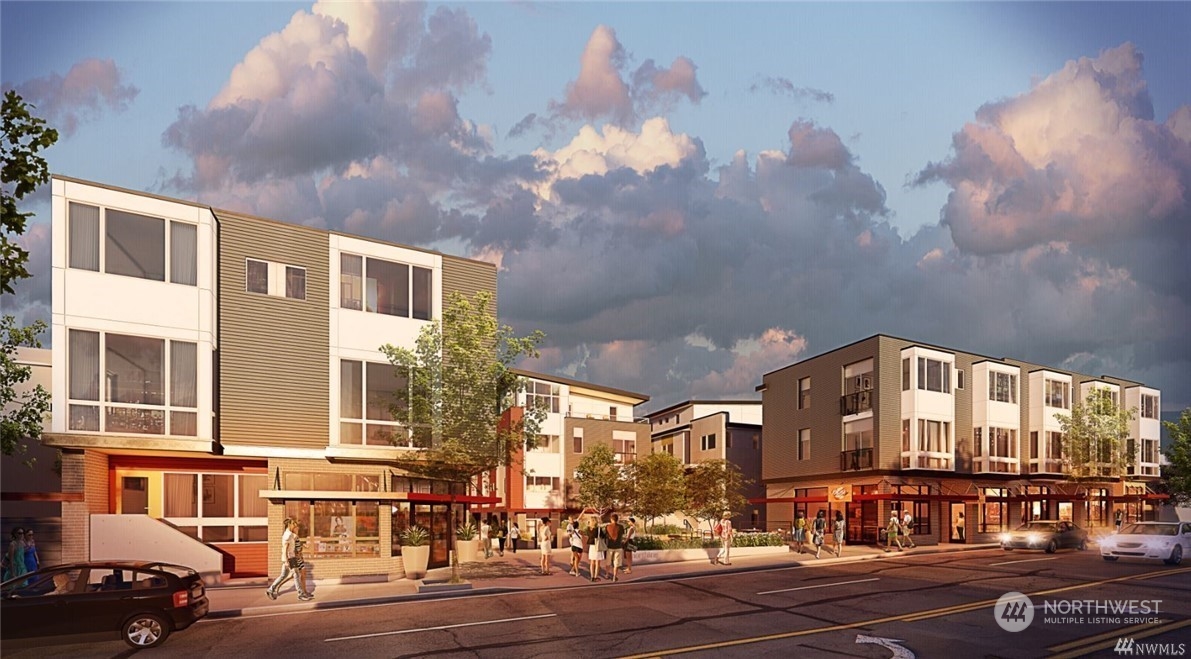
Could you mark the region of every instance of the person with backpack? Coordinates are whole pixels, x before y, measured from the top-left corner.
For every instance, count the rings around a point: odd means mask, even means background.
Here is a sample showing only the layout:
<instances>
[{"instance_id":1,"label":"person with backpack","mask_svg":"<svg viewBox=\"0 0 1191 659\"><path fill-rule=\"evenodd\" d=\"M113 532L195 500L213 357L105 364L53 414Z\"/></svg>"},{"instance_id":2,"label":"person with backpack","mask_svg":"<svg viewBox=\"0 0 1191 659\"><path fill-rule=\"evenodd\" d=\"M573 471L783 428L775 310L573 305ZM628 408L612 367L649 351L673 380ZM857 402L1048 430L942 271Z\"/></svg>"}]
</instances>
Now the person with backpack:
<instances>
[{"instance_id":1,"label":"person with backpack","mask_svg":"<svg viewBox=\"0 0 1191 659\"><path fill-rule=\"evenodd\" d=\"M815 547L815 557L820 559L821 550L824 543L825 534L827 529L827 523L825 511L820 509L817 514L811 525L812 533L812 542Z\"/></svg>"},{"instance_id":2,"label":"person with backpack","mask_svg":"<svg viewBox=\"0 0 1191 659\"><path fill-rule=\"evenodd\" d=\"M805 511L799 510L796 514L796 518L793 525L794 535L794 540L796 549L799 554L803 553L803 546L806 540L807 521L805 517Z\"/></svg>"},{"instance_id":3,"label":"person with backpack","mask_svg":"<svg viewBox=\"0 0 1191 659\"><path fill-rule=\"evenodd\" d=\"M618 514L612 513L610 517L610 521L604 528L606 539L609 565L611 570L611 580L614 582L618 581L618 573L624 562L624 539L626 534L624 526L620 524Z\"/></svg>"},{"instance_id":4,"label":"person with backpack","mask_svg":"<svg viewBox=\"0 0 1191 659\"><path fill-rule=\"evenodd\" d=\"M712 562L714 564L731 565L730 558L730 549L735 532L731 520L731 514L728 512L724 512L721 521L715 526L715 534L721 543L721 547L716 557Z\"/></svg>"},{"instance_id":5,"label":"person with backpack","mask_svg":"<svg viewBox=\"0 0 1191 659\"><path fill-rule=\"evenodd\" d=\"M841 554L841 549L845 542L846 522L842 511L837 510L835 516L833 525L833 529L835 544L835 554L838 558Z\"/></svg>"},{"instance_id":6,"label":"person with backpack","mask_svg":"<svg viewBox=\"0 0 1191 659\"><path fill-rule=\"evenodd\" d=\"M893 544L897 545L899 551L903 551L904 549L898 536L900 529L900 522L896 510L894 510L885 530L886 536L886 543L885 552L890 552Z\"/></svg>"},{"instance_id":7,"label":"person with backpack","mask_svg":"<svg viewBox=\"0 0 1191 659\"><path fill-rule=\"evenodd\" d=\"M579 576L580 563L586 543L578 522L573 516L569 521L567 527L567 533L571 550L571 569L569 573L573 576Z\"/></svg>"},{"instance_id":8,"label":"person with backpack","mask_svg":"<svg viewBox=\"0 0 1191 659\"><path fill-rule=\"evenodd\" d=\"M909 543L909 548L915 548L916 546L911 536L911 533L913 525L913 516L908 508L904 513L901 523L901 532Z\"/></svg>"}]
</instances>

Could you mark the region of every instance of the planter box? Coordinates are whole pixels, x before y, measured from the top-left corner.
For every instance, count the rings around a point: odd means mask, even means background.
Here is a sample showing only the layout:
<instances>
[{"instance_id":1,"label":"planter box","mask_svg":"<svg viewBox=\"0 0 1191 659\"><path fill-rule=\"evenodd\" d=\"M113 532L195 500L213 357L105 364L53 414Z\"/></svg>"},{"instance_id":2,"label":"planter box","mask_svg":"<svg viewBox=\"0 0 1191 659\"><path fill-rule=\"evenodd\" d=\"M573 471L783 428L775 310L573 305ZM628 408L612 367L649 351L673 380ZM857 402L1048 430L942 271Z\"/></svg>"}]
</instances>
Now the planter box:
<instances>
[{"instance_id":1,"label":"planter box","mask_svg":"<svg viewBox=\"0 0 1191 659\"><path fill-rule=\"evenodd\" d=\"M460 564L470 562L474 562L478 560L479 548L479 539L473 539L471 540L457 540L455 544L456 555Z\"/></svg>"},{"instance_id":2,"label":"planter box","mask_svg":"<svg viewBox=\"0 0 1191 659\"><path fill-rule=\"evenodd\" d=\"M703 561L710 561L718 554L719 548L708 548L704 549L664 550L639 550L633 554L633 565L643 564L698 560ZM731 554L732 558L749 556L764 555L784 554L789 552L789 546L780 546L754 547L732 547Z\"/></svg>"},{"instance_id":3,"label":"planter box","mask_svg":"<svg viewBox=\"0 0 1191 659\"><path fill-rule=\"evenodd\" d=\"M426 576L428 564L430 547L426 545L424 546L402 546L401 551L406 578L411 579L421 579Z\"/></svg>"}]
</instances>

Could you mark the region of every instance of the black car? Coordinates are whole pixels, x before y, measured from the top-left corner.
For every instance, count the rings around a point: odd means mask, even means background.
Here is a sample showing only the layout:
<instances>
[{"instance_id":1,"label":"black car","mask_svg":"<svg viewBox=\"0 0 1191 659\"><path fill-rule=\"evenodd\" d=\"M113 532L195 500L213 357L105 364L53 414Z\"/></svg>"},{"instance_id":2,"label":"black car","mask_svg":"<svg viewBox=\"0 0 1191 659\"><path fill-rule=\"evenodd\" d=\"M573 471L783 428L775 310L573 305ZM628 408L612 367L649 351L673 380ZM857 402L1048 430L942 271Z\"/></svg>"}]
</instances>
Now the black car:
<instances>
[{"instance_id":1,"label":"black car","mask_svg":"<svg viewBox=\"0 0 1191 659\"><path fill-rule=\"evenodd\" d=\"M1007 551L1014 549L1043 549L1048 553L1053 553L1060 548L1072 548L1081 551L1086 549L1088 536L1087 532L1068 521L1050 520L1035 520L1023 524L1013 531L1001 534L1000 541L1001 547Z\"/></svg>"},{"instance_id":2,"label":"black car","mask_svg":"<svg viewBox=\"0 0 1191 659\"><path fill-rule=\"evenodd\" d=\"M184 629L206 615L210 607L201 577L191 568L160 562L110 562L104 561L51 566L9 580L0 585L0 639L6 640L74 634L87 634L118 631L127 644L135 648L149 648L162 644L171 632Z\"/></svg>"}]
</instances>

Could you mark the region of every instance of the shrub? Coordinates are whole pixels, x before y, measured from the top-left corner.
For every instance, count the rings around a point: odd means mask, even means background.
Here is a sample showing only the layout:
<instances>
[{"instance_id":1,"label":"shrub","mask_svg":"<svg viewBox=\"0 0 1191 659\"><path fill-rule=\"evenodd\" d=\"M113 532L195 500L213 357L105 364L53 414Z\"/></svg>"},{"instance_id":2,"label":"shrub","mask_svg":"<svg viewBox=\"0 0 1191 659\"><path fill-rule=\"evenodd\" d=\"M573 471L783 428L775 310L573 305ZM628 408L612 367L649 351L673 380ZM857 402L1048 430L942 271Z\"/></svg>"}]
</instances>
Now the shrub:
<instances>
[{"instance_id":1,"label":"shrub","mask_svg":"<svg viewBox=\"0 0 1191 659\"><path fill-rule=\"evenodd\" d=\"M424 546L428 545L430 537L428 531L422 527L415 525L407 528L402 532L400 538L402 546Z\"/></svg>"},{"instance_id":2,"label":"shrub","mask_svg":"<svg viewBox=\"0 0 1191 659\"><path fill-rule=\"evenodd\" d=\"M649 533L657 535L683 535L687 533L686 530L676 525L668 524L656 524L649 527Z\"/></svg>"},{"instance_id":3,"label":"shrub","mask_svg":"<svg viewBox=\"0 0 1191 659\"><path fill-rule=\"evenodd\" d=\"M467 522L457 527L456 532L456 539L466 541L475 539L477 535L477 529L473 522Z\"/></svg>"},{"instance_id":4,"label":"shrub","mask_svg":"<svg viewBox=\"0 0 1191 659\"><path fill-rule=\"evenodd\" d=\"M762 532L758 533L736 533L733 539L733 545L736 547L751 547L782 546L786 544L781 534L776 532Z\"/></svg>"}]
</instances>

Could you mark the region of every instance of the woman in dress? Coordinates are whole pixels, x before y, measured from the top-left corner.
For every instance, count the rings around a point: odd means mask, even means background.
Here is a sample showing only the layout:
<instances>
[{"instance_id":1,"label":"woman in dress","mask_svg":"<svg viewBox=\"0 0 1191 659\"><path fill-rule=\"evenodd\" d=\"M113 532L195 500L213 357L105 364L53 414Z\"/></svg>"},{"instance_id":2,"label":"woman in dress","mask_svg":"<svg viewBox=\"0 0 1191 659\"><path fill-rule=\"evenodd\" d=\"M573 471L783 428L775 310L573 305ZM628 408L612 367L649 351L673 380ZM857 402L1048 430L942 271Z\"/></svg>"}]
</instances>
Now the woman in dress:
<instances>
[{"instance_id":1,"label":"woman in dress","mask_svg":"<svg viewBox=\"0 0 1191 659\"><path fill-rule=\"evenodd\" d=\"M40 562L37 550L33 529L27 529L25 532L25 566L26 572L34 572L39 568Z\"/></svg>"},{"instance_id":2,"label":"woman in dress","mask_svg":"<svg viewBox=\"0 0 1191 659\"><path fill-rule=\"evenodd\" d=\"M18 577L29 572L25 567L25 529L21 527L17 527L11 533L11 539L5 555L5 562L7 566L7 572L5 579Z\"/></svg>"},{"instance_id":3,"label":"woman in dress","mask_svg":"<svg viewBox=\"0 0 1191 659\"><path fill-rule=\"evenodd\" d=\"M842 511L836 510L835 517L833 524L833 531L835 542L835 556L840 556L842 547L845 541L846 522Z\"/></svg>"},{"instance_id":4,"label":"woman in dress","mask_svg":"<svg viewBox=\"0 0 1191 659\"><path fill-rule=\"evenodd\" d=\"M540 565L542 574L547 575L551 574L550 563L551 552L554 536L553 531L550 525L550 519L547 517L542 517L538 533L538 544L541 554Z\"/></svg>"},{"instance_id":5,"label":"woman in dress","mask_svg":"<svg viewBox=\"0 0 1191 659\"><path fill-rule=\"evenodd\" d=\"M587 540L589 548L589 568L590 580L593 582L600 580L600 575L601 565L605 555L605 550L601 548L601 543L604 539L604 531L597 522L596 516L591 516L589 520L587 531Z\"/></svg>"}]
</instances>

